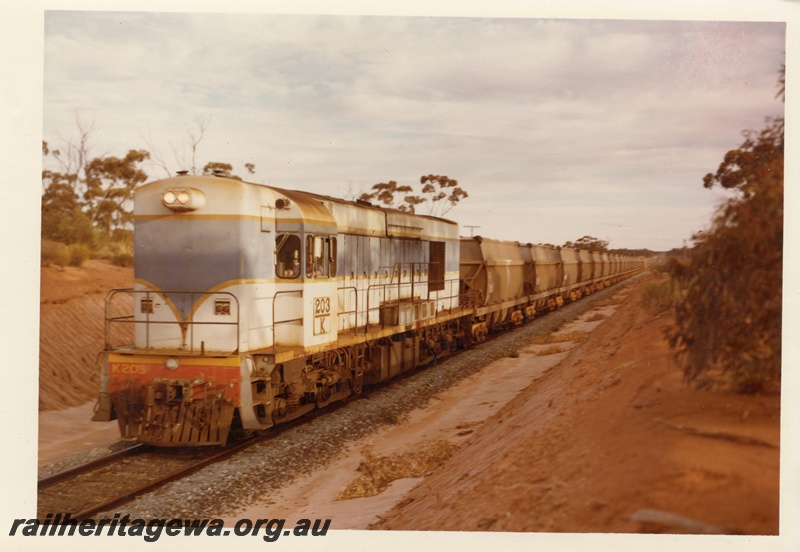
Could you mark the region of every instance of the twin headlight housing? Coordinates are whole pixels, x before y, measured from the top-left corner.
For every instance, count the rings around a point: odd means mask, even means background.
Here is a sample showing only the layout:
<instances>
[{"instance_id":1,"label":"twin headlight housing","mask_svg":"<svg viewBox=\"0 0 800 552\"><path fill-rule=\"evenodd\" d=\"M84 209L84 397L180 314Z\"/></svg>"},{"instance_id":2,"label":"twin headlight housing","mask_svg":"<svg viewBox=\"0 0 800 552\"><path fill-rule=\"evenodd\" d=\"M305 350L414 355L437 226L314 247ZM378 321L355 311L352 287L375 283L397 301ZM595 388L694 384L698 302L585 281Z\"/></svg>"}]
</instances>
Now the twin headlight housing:
<instances>
[{"instance_id":1,"label":"twin headlight housing","mask_svg":"<svg viewBox=\"0 0 800 552\"><path fill-rule=\"evenodd\" d=\"M192 188L184 188L169 188L162 193L162 204L173 211L180 212L190 211L198 209L204 206L206 202L205 196L200 190Z\"/></svg>"}]
</instances>

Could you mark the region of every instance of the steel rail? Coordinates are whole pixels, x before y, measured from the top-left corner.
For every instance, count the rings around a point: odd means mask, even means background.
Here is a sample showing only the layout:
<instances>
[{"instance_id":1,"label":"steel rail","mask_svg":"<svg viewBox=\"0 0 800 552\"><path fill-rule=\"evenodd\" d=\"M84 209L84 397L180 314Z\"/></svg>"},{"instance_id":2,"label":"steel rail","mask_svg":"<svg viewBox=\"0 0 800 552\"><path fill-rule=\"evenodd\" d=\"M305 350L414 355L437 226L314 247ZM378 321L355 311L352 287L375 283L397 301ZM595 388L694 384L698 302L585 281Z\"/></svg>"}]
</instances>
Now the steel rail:
<instances>
[{"instance_id":1,"label":"steel rail","mask_svg":"<svg viewBox=\"0 0 800 552\"><path fill-rule=\"evenodd\" d=\"M71 518L79 520L90 519L93 515L131 501L139 496L163 486L171 482L187 476L207 466L220 461L264 439L267 436L258 436L243 441L188 466L178 469L167 475L139 486L131 490L127 490L124 494L110 499L100 504L95 505L73 514Z\"/></svg>"},{"instance_id":2,"label":"steel rail","mask_svg":"<svg viewBox=\"0 0 800 552\"><path fill-rule=\"evenodd\" d=\"M144 444L135 444L129 447L85 463L42 478L37 481L37 487L40 491L60 482L70 478L92 470L112 463L122 458L141 453L149 447Z\"/></svg>"},{"instance_id":3,"label":"steel rail","mask_svg":"<svg viewBox=\"0 0 800 552\"><path fill-rule=\"evenodd\" d=\"M316 417L340 408L354 400L363 399L364 395L354 395L344 400L331 404L323 409L310 412L296 419L274 427L226 447L219 452L175 470L169 474L127 490L116 496L77 512L69 512L71 519L79 520L92 519L95 515L129 502L142 495L155 490L169 483L190 475L203 468L223 460L254 445L275 437L285 432L313 421ZM105 457L95 462L88 463L80 467L57 474L59 480L50 482L48 486L81 474L90 470L85 467L90 465L94 468L101 467L105 464L110 464L126 455L114 453L113 458ZM159 450L147 445L138 445L140 453L146 450Z\"/></svg>"}]
</instances>

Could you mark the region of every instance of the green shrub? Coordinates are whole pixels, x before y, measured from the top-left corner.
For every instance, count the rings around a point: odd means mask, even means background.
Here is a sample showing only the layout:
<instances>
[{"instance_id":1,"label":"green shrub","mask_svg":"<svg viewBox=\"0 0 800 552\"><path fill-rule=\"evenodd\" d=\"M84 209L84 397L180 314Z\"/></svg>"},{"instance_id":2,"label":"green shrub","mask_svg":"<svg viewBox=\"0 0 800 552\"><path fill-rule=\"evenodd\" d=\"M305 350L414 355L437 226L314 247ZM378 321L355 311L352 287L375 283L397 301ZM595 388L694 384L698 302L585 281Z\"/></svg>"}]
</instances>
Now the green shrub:
<instances>
[{"instance_id":1,"label":"green shrub","mask_svg":"<svg viewBox=\"0 0 800 552\"><path fill-rule=\"evenodd\" d=\"M58 179L50 184L42 197L42 205L41 234L42 238L67 244L72 243L91 243L93 238L93 229L92 222L89 216L81 210L80 201L70 184ZM53 173L49 173L52 178Z\"/></svg>"},{"instance_id":2,"label":"green shrub","mask_svg":"<svg viewBox=\"0 0 800 552\"><path fill-rule=\"evenodd\" d=\"M669 331L670 344L683 364L685 379L701 386L721 384L742 393L770 392L779 390L781 375L782 338L783 200L783 120L775 120L759 133L748 133L746 142L738 149L728 152L717 173L708 175L705 180L706 188L718 183L737 194L720 207L709 230L693 237L695 244L682 259L673 259L669 272L683 290L681 300L676 306L675 324Z\"/></svg>"},{"instance_id":3,"label":"green shrub","mask_svg":"<svg viewBox=\"0 0 800 552\"><path fill-rule=\"evenodd\" d=\"M680 298L680 290L673 280L669 277L665 277L649 283L645 286L642 296L642 304L646 312L653 315L662 313L674 307L676 303Z\"/></svg>"},{"instance_id":4,"label":"green shrub","mask_svg":"<svg viewBox=\"0 0 800 552\"><path fill-rule=\"evenodd\" d=\"M70 262L70 254L67 246L62 243L45 239L41 241L41 264L44 266L48 266L55 265L63 268Z\"/></svg>"},{"instance_id":5,"label":"green shrub","mask_svg":"<svg viewBox=\"0 0 800 552\"><path fill-rule=\"evenodd\" d=\"M132 239L124 239L121 241L116 241L112 242L108 245L109 257L108 257L114 265L118 266L129 267L133 266L134 255L133 254L133 244Z\"/></svg>"},{"instance_id":6,"label":"green shrub","mask_svg":"<svg viewBox=\"0 0 800 552\"><path fill-rule=\"evenodd\" d=\"M81 267L91 256L91 249L87 245L80 243L68 245L67 249L69 256L69 265L75 267Z\"/></svg>"},{"instance_id":7,"label":"green shrub","mask_svg":"<svg viewBox=\"0 0 800 552\"><path fill-rule=\"evenodd\" d=\"M132 267L134 263L134 258L132 253L122 252L114 255L111 260L113 265L124 267Z\"/></svg>"},{"instance_id":8,"label":"green shrub","mask_svg":"<svg viewBox=\"0 0 800 552\"><path fill-rule=\"evenodd\" d=\"M121 233L114 234L118 239L114 239L105 232L98 232L95 237L96 246L92 256L94 258L106 260L117 266L122 266L129 267L133 265L133 244L132 233L125 234Z\"/></svg>"}]
</instances>

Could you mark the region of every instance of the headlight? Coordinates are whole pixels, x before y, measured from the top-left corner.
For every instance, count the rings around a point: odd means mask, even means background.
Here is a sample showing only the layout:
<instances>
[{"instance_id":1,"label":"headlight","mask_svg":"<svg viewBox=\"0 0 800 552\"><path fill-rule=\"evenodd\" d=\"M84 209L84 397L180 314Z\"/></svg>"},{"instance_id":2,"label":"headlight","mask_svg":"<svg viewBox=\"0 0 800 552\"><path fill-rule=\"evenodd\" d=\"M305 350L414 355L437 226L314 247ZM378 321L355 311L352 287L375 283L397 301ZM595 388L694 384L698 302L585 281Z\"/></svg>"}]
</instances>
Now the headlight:
<instances>
[{"instance_id":1,"label":"headlight","mask_svg":"<svg viewBox=\"0 0 800 552\"><path fill-rule=\"evenodd\" d=\"M172 188L164 191L162 195L162 204L166 207L177 212L184 212L198 209L204 206L206 201L205 196L200 190L192 188Z\"/></svg>"},{"instance_id":2,"label":"headlight","mask_svg":"<svg viewBox=\"0 0 800 552\"><path fill-rule=\"evenodd\" d=\"M177 358L173 357L169 357L165 362L165 366L170 370L174 370L179 366L179 362Z\"/></svg>"}]
</instances>

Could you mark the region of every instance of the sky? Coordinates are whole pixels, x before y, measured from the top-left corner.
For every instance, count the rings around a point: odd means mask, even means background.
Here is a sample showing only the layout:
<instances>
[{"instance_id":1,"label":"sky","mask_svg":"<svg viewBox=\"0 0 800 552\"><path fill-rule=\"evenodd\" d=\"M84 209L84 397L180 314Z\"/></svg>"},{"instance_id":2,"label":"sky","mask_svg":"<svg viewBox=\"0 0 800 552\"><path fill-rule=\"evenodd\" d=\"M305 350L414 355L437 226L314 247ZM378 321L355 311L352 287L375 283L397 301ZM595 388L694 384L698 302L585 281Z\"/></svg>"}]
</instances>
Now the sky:
<instances>
[{"instance_id":1,"label":"sky","mask_svg":"<svg viewBox=\"0 0 800 552\"><path fill-rule=\"evenodd\" d=\"M702 176L716 170L725 153L742 143L742 130L762 128L766 117L783 116L784 105L776 96L779 71L786 58L786 25L779 21L639 20L514 17L306 15L137 12L51 11L44 13L43 74L43 138L54 149L78 138L78 123L92 126L92 154L123 156L130 149L148 149L155 159L145 169L155 179L193 166L188 146L201 124L208 124L195 156L197 168L210 161L228 162L244 177L244 163L254 163L256 170L247 180L352 199L381 181L418 186L421 175L436 174L456 179L469 196L445 215L463 225L462 235L558 245L589 235L609 242L612 248L666 250L689 243L693 233L708 227L713 211L727 193L702 188Z\"/></svg>"}]
</instances>

